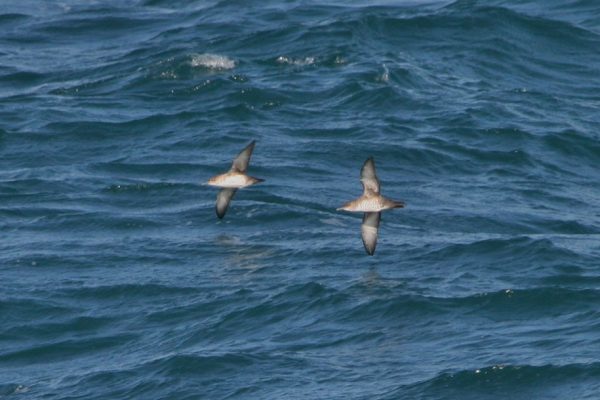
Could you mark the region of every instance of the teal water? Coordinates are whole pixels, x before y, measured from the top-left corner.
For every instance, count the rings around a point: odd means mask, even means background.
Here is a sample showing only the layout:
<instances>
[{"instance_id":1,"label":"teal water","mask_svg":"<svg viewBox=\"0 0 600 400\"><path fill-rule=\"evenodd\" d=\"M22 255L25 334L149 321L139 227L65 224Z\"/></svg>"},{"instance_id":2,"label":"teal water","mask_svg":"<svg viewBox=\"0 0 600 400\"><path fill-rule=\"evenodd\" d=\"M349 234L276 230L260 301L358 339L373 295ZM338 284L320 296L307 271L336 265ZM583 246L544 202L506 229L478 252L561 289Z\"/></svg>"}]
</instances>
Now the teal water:
<instances>
[{"instance_id":1,"label":"teal water","mask_svg":"<svg viewBox=\"0 0 600 400\"><path fill-rule=\"evenodd\" d=\"M0 4L0 399L597 399L600 392L600 134L600 4L593 0L561 1L494 0L486 1L333 2L297 1L184 1L167 0L42 2L27 0ZM366 157L374 155L384 195L407 202L407 208L384 213L375 257L366 256L360 238L360 216L334 210L360 194L359 170ZM253 139L258 140L249 172L267 182L238 192L225 219L218 221L213 210L217 190L201 184L228 168L234 155Z\"/></svg>"}]
</instances>

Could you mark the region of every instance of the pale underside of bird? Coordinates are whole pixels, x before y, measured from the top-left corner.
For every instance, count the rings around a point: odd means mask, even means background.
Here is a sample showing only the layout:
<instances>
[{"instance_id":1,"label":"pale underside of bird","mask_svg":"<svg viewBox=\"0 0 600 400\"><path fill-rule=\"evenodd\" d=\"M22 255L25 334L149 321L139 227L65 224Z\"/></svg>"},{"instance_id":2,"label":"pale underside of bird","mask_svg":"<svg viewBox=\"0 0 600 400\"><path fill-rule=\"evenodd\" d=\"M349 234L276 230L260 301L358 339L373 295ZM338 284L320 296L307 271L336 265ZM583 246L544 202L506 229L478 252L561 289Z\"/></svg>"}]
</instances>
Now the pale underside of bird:
<instances>
[{"instance_id":1,"label":"pale underside of bird","mask_svg":"<svg viewBox=\"0 0 600 400\"><path fill-rule=\"evenodd\" d=\"M222 189L218 192L215 209L217 215L220 219L224 217L231 201L234 195L238 189L250 186L265 180L249 176L246 172L255 144L253 140L249 145L244 148L236 157L233 161L231 169L227 172L210 178L207 184L211 186L219 187Z\"/></svg>"},{"instance_id":2,"label":"pale underside of bird","mask_svg":"<svg viewBox=\"0 0 600 400\"><path fill-rule=\"evenodd\" d=\"M403 208L406 203L386 198L380 194L380 183L376 173L373 157L369 157L365 162L361 170L360 180L363 186L363 194L358 198L345 204L336 210L342 210L352 212L364 212L361 228L361 233L362 239L366 252L370 255L374 254L377 242L379 225L382 211L394 208Z\"/></svg>"}]
</instances>

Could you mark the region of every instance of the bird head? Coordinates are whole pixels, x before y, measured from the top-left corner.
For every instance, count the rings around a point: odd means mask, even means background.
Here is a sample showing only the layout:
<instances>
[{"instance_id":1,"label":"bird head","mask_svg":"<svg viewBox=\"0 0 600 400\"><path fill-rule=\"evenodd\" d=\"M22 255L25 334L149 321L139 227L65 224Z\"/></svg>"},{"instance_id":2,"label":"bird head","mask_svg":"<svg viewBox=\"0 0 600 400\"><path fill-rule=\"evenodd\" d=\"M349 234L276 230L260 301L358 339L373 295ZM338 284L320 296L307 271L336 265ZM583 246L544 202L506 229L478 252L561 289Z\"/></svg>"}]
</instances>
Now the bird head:
<instances>
[{"instance_id":1,"label":"bird head","mask_svg":"<svg viewBox=\"0 0 600 400\"><path fill-rule=\"evenodd\" d=\"M206 184L210 185L211 186L218 186L220 176L214 176L208 180Z\"/></svg>"}]
</instances>

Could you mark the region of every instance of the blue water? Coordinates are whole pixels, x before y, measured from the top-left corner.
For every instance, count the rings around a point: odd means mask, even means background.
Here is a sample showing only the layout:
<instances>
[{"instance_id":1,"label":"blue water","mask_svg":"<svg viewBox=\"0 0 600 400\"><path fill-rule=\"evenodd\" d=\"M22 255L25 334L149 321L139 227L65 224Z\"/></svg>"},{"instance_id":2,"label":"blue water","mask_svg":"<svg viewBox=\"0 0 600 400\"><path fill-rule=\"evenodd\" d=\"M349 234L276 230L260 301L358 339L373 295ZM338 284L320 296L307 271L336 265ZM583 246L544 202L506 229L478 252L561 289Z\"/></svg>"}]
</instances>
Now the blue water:
<instances>
[{"instance_id":1,"label":"blue water","mask_svg":"<svg viewBox=\"0 0 600 400\"><path fill-rule=\"evenodd\" d=\"M600 4L595 0L524 0L371 2L111 0L99 1L17 1L0 3L0 399L599 399L600 388ZM360 194L359 170L365 158L374 155L384 195L407 202L407 208L384 212L376 255L367 257L360 239L361 216L334 210ZM216 190L202 183L229 168L232 158L252 139L258 140L249 173L267 181L238 192L224 220L215 217Z\"/></svg>"}]
</instances>

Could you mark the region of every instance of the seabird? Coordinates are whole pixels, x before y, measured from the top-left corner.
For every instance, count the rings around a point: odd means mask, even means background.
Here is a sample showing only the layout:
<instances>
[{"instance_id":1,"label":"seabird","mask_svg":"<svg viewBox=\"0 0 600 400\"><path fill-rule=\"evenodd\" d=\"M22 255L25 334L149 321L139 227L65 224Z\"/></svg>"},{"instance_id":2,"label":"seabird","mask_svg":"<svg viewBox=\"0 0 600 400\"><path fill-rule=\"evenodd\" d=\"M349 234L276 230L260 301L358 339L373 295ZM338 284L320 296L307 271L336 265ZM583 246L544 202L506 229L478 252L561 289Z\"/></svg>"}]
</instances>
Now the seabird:
<instances>
[{"instance_id":1,"label":"seabird","mask_svg":"<svg viewBox=\"0 0 600 400\"><path fill-rule=\"evenodd\" d=\"M391 200L384 197L380 194L380 183L377 177L373 157L369 157L365 162L361 170L360 180L363 186L363 194L358 198L345 204L336 210L342 210L352 212L364 212L361 228L362 239L366 252L370 255L374 254L377 241L379 224L381 219L381 211L396 208L404 208L405 202Z\"/></svg>"},{"instance_id":2,"label":"seabird","mask_svg":"<svg viewBox=\"0 0 600 400\"><path fill-rule=\"evenodd\" d=\"M237 190L257 183L263 182L265 180L252 177L246 174L246 172L256 141L252 141L249 145L240 152L233 161L231 169L227 172L213 177L208 180L208 185L222 188L219 192L217 196L216 206L215 210L217 215L220 219L224 217L230 202Z\"/></svg>"}]
</instances>

